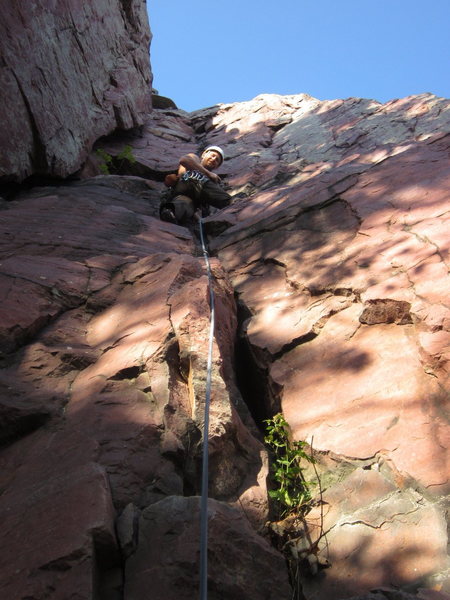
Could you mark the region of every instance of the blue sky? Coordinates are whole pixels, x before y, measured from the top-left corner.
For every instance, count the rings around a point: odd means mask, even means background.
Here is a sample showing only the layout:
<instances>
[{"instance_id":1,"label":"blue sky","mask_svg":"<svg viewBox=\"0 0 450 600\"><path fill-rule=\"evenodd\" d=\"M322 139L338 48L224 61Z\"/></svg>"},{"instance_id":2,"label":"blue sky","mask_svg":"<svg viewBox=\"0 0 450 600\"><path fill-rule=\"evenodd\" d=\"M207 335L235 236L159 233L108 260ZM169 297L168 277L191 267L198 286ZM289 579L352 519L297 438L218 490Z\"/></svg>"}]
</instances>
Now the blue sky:
<instances>
[{"instance_id":1,"label":"blue sky","mask_svg":"<svg viewBox=\"0 0 450 600\"><path fill-rule=\"evenodd\" d=\"M307 93L319 99L358 97L370 98L385 102L391 99L427 92L450 99L450 0L320 0L279 0L275 2L248 0L206 1L146 0L153 37L150 53L155 87L161 95L171 97L179 108L190 111L222 103L249 100L262 93L290 94Z\"/></svg>"}]
</instances>

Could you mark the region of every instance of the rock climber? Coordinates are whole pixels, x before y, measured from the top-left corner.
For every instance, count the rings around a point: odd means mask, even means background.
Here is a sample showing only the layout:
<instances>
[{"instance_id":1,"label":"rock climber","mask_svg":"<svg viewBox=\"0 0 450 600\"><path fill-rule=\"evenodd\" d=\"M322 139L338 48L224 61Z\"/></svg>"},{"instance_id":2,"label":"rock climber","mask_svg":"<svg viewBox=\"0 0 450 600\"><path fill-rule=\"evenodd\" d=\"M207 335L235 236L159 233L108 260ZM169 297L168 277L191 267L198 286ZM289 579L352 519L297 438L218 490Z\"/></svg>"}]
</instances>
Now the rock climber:
<instances>
[{"instance_id":1,"label":"rock climber","mask_svg":"<svg viewBox=\"0 0 450 600\"><path fill-rule=\"evenodd\" d=\"M162 201L160 209L160 216L162 220L183 225L189 222L196 216L207 216L209 212L209 205L220 209L230 204L231 197L221 186L221 178L213 171L221 165L224 159L224 152L219 146L208 146L200 156L192 153L182 156L179 161L178 175L168 175L165 182L169 189L167 197Z\"/></svg>"}]
</instances>

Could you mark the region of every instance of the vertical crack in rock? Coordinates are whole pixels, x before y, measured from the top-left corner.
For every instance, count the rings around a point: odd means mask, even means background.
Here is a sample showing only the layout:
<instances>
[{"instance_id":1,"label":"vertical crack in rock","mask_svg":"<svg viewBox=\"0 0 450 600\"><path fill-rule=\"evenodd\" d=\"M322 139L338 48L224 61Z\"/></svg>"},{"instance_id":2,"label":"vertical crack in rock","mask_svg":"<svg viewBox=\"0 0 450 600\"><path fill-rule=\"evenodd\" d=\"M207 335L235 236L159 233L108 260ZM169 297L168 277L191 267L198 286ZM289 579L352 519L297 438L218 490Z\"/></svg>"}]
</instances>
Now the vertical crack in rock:
<instances>
[{"instance_id":1,"label":"vertical crack in rock","mask_svg":"<svg viewBox=\"0 0 450 600\"><path fill-rule=\"evenodd\" d=\"M26 110L30 125L30 129L32 134L33 144L33 149L29 152L31 159L31 169L37 173L45 172L48 168L47 155L45 145L43 141L30 103L21 83L19 78L13 70L10 70L16 82Z\"/></svg>"},{"instance_id":2,"label":"vertical crack in rock","mask_svg":"<svg viewBox=\"0 0 450 600\"><path fill-rule=\"evenodd\" d=\"M236 371L237 383L243 399L258 427L263 431L265 427L263 421L271 417L282 409L279 394L279 387L269 381L269 368L271 361L270 354L252 346L248 339L246 332L246 323L251 317L251 313L242 300L237 300L238 313L237 311L238 321L235 367Z\"/></svg>"},{"instance_id":3,"label":"vertical crack in rock","mask_svg":"<svg viewBox=\"0 0 450 600\"><path fill-rule=\"evenodd\" d=\"M138 23L136 21L134 13L133 6L135 4L135 0L120 0L122 6L128 22L136 31Z\"/></svg>"},{"instance_id":4,"label":"vertical crack in rock","mask_svg":"<svg viewBox=\"0 0 450 600\"><path fill-rule=\"evenodd\" d=\"M310 331L292 339L277 351L273 353L255 346L249 340L246 331L246 325L253 316L242 300L238 300L238 336L236 349L236 369L238 384L246 403L258 425L262 427L262 421L281 411L282 387L270 378L269 371L272 364L294 349L315 339L328 321L335 315L344 310L351 304L360 302L359 293L354 294L352 290L338 288L333 290L321 290L315 289L311 292L311 296L319 296L324 295L325 297L342 296L348 298L348 302L344 303L338 308L330 308L326 314L312 324ZM406 317L402 316L400 320L401 324L411 321L405 321ZM273 264L281 264L275 260ZM293 284L294 288L299 287ZM312 305L307 308L310 310Z\"/></svg>"}]
</instances>

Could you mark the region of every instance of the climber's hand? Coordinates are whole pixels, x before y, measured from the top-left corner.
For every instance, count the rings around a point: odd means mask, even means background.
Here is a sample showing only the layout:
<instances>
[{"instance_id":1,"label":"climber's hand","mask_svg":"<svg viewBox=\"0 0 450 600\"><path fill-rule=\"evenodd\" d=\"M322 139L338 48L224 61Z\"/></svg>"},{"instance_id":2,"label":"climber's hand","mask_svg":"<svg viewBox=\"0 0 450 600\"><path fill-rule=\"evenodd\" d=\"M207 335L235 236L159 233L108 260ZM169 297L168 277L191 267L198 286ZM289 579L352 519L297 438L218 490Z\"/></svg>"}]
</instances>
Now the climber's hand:
<instances>
[{"instance_id":1,"label":"climber's hand","mask_svg":"<svg viewBox=\"0 0 450 600\"><path fill-rule=\"evenodd\" d=\"M218 184L222 181L221 180L220 176L216 173L210 172L209 177L213 182Z\"/></svg>"}]
</instances>

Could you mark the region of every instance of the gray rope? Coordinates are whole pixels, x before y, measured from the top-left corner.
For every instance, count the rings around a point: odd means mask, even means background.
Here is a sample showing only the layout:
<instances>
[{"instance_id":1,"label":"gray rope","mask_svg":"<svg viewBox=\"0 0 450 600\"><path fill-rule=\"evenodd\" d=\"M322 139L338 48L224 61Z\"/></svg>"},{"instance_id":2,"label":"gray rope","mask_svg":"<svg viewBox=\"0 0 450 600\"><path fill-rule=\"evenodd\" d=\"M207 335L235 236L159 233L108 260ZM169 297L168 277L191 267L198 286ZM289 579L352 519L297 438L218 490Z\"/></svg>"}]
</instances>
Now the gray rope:
<instances>
[{"instance_id":1,"label":"gray rope","mask_svg":"<svg viewBox=\"0 0 450 600\"><path fill-rule=\"evenodd\" d=\"M207 586L208 570L207 552L208 548L208 456L209 419L211 388L212 364L212 358L215 316L213 282L208 253L205 245L203 231L202 220L200 217L199 224L201 244L207 270L210 300L210 327L206 385L205 398L203 441L202 468L201 502L200 509L200 600L207 600L208 594Z\"/></svg>"}]
</instances>

